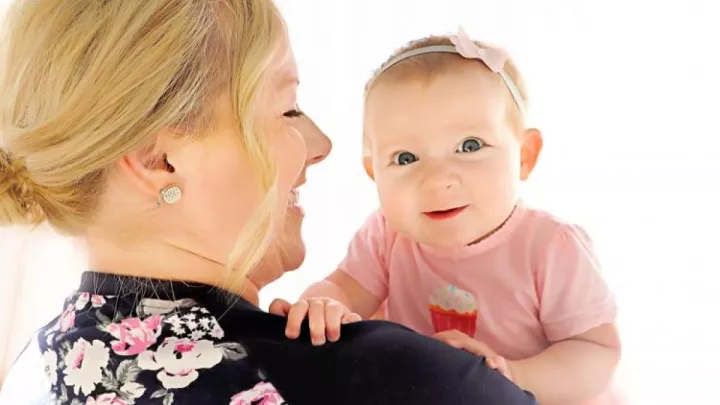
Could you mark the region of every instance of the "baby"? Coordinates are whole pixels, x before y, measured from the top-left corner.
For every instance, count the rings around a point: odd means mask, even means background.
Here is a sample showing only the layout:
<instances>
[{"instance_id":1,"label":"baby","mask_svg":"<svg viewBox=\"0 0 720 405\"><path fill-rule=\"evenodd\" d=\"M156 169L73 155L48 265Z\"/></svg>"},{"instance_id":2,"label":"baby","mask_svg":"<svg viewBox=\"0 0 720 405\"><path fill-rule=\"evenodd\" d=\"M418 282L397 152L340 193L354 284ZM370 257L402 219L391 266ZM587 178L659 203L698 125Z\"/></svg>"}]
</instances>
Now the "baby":
<instances>
[{"instance_id":1,"label":"baby","mask_svg":"<svg viewBox=\"0 0 720 405\"><path fill-rule=\"evenodd\" d=\"M472 41L462 30L453 37L432 37L411 43L388 60L367 84L364 123L364 166L377 185L381 208L358 230L340 267L326 279L311 286L296 305L276 300L270 311L288 316L287 335L297 338L301 323L307 315L315 344L338 340L342 324L370 317L387 301L385 318L486 358L486 363L531 393L544 405L619 404L610 383L620 357L620 343L614 322L616 317L615 300L602 278L589 236L580 227L522 203L520 185L534 170L543 143L540 131L525 126L527 95L521 76L504 51Z\"/></svg>"}]
</instances>

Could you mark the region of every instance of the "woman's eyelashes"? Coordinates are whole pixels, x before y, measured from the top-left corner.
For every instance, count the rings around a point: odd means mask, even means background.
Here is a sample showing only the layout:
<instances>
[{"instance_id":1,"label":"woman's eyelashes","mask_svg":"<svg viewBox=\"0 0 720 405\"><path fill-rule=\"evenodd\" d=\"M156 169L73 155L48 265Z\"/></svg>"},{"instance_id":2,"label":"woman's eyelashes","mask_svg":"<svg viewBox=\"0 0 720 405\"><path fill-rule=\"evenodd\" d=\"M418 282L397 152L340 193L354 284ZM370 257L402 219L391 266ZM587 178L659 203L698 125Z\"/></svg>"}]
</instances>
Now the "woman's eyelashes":
<instances>
[{"instance_id":1,"label":"woman's eyelashes","mask_svg":"<svg viewBox=\"0 0 720 405\"><path fill-rule=\"evenodd\" d=\"M489 146L482 140L475 137L465 138L461 144L457 146L454 152L464 154L477 152L487 146ZM391 165L395 165L402 166L411 164L419 160L419 157L414 153L407 151L401 151L393 154L391 158Z\"/></svg>"},{"instance_id":2,"label":"woman's eyelashes","mask_svg":"<svg viewBox=\"0 0 720 405\"><path fill-rule=\"evenodd\" d=\"M287 111L284 113L283 114L284 117L289 118L297 118L303 116L304 114L299 108L295 108Z\"/></svg>"}]
</instances>

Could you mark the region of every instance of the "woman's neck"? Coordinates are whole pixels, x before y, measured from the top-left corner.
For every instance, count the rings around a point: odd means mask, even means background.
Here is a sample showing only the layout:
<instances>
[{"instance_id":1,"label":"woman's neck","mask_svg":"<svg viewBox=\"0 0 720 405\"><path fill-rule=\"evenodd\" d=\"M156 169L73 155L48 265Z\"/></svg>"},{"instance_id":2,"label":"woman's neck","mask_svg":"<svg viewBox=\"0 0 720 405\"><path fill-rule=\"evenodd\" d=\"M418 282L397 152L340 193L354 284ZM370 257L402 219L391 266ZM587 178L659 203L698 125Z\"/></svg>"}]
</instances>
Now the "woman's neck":
<instances>
[{"instance_id":1,"label":"woman's neck","mask_svg":"<svg viewBox=\"0 0 720 405\"><path fill-rule=\"evenodd\" d=\"M99 235L89 235L85 238L90 268L94 271L105 273L129 276L200 283L214 286L228 291L238 295L255 305L259 305L259 289L252 281L245 277L240 281L233 281L228 279L228 271L224 265L186 250L161 241L147 241L129 246L123 246Z\"/></svg>"}]
</instances>

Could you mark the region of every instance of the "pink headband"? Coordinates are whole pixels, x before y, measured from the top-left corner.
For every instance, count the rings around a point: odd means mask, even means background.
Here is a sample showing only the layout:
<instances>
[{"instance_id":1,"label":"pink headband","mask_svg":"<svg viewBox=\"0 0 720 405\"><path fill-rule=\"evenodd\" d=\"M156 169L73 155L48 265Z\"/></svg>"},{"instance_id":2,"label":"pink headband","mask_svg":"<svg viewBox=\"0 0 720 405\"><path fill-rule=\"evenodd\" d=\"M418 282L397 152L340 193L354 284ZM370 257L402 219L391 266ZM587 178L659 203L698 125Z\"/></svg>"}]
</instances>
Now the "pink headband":
<instances>
[{"instance_id":1,"label":"pink headband","mask_svg":"<svg viewBox=\"0 0 720 405\"><path fill-rule=\"evenodd\" d=\"M512 79L504 70L504 65L508 58L508 54L503 50L499 48L483 48L477 45L467 34L461 26L457 34L449 37L454 46L446 45L433 45L416 49L405 52L392 59L377 73L371 81L373 81L389 68L406 59L419 55L431 53L454 53L468 59L475 59L481 61L492 71L500 75L511 94L522 115L526 116L526 109L524 101L515 83Z\"/></svg>"}]
</instances>

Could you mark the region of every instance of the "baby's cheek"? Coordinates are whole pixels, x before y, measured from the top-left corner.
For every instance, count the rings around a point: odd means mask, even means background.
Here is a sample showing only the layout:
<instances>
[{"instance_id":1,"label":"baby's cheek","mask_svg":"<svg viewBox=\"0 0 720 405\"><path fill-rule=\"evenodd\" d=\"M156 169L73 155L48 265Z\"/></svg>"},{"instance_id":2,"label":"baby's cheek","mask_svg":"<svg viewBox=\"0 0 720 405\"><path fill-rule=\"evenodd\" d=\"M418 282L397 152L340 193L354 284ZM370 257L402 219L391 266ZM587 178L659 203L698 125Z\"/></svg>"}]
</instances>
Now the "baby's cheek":
<instances>
[{"instance_id":1,"label":"baby's cheek","mask_svg":"<svg viewBox=\"0 0 720 405\"><path fill-rule=\"evenodd\" d=\"M393 189L391 185L387 184L378 185L378 197L384 211L392 211L394 207L398 205L398 201L401 200L401 193L397 189Z\"/></svg>"},{"instance_id":2,"label":"baby's cheek","mask_svg":"<svg viewBox=\"0 0 720 405\"><path fill-rule=\"evenodd\" d=\"M408 198L409 190L408 182L406 180L399 178L394 178L393 176L381 173L378 173L375 181L377 186L379 198L383 201L401 201Z\"/></svg>"},{"instance_id":3,"label":"baby's cheek","mask_svg":"<svg viewBox=\"0 0 720 405\"><path fill-rule=\"evenodd\" d=\"M406 222L413 217L413 212L417 206L416 195L406 184L391 182L383 182L378 185L378 192L381 206L387 220L392 223L399 225Z\"/></svg>"}]
</instances>

